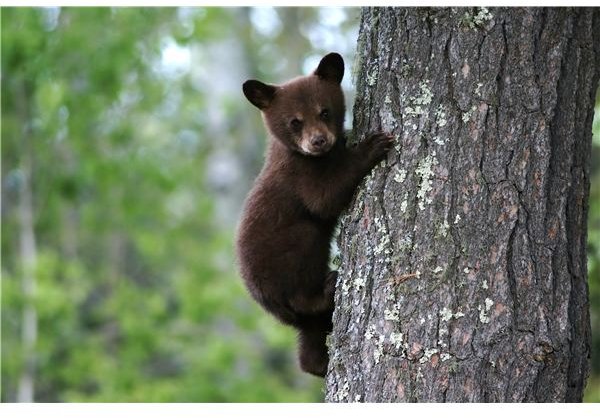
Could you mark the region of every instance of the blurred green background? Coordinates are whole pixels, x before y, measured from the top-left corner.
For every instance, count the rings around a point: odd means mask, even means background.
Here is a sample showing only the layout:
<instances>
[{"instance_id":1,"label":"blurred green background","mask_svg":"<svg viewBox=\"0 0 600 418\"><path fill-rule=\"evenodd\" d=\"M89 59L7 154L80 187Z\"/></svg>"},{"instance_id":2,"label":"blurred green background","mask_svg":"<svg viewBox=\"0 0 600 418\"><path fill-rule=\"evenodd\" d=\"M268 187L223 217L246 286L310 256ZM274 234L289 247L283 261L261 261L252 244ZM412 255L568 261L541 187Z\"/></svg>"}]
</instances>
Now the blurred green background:
<instances>
[{"instance_id":1,"label":"blurred green background","mask_svg":"<svg viewBox=\"0 0 600 418\"><path fill-rule=\"evenodd\" d=\"M1 401L10 402L27 399L22 387L32 369L36 401L269 402L323 401L323 380L300 373L296 364L294 331L278 324L250 299L236 273L232 247L236 220L245 195L262 164L266 138L259 114L243 97L240 84L249 77L276 83L312 70L325 52L338 51L346 58L347 72L344 82L349 110L352 100L351 66L355 52L360 10L352 8L2 8L2 52L2 334ZM600 401L600 293L600 120L594 120L593 171L589 225L589 269L592 315L594 372L585 400ZM33 330L23 326L27 321L38 324ZM35 347L28 351L26 339Z\"/></svg>"}]
</instances>

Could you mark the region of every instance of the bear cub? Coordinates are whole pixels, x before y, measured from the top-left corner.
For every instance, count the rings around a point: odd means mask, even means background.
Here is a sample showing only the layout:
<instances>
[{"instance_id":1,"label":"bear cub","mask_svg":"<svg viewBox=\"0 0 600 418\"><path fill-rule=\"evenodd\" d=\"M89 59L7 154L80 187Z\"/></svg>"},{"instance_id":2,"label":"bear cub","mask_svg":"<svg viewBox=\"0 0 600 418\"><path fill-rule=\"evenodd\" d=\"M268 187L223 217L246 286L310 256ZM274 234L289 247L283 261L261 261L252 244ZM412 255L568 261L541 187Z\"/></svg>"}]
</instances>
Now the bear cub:
<instances>
[{"instance_id":1,"label":"bear cub","mask_svg":"<svg viewBox=\"0 0 600 418\"><path fill-rule=\"evenodd\" d=\"M237 232L236 249L240 271L246 286L255 300L282 322L296 328L299 333L299 363L305 372L324 377L327 371L328 359L326 337L332 330L332 319L337 271L329 271L328 266L331 239L339 215L348 206L359 183L386 154L393 145L393 136L380 132L372 133L353 148L346 148L343 130L345 110L344 96L340 84L344 74L344 61L338 53L330 53L322 59L312 75L296 78L282 85L272 85L253 80L243 83L243 93L251 103L260 109L270 137L265 164L246 200Z\"/></svg>"}]
</instances>

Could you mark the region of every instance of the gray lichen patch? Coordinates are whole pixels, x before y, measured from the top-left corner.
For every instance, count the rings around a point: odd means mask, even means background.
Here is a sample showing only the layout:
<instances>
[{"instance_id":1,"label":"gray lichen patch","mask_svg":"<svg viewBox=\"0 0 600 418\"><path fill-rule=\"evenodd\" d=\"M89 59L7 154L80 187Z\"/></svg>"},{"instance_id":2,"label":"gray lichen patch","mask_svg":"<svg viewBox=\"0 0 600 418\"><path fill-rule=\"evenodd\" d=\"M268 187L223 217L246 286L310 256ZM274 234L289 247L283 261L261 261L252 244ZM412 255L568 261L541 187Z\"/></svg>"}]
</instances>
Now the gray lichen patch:
<instances>
[{"instance_id":1,"label":"gray lichen patch","mask_svg":"<svg viewBox=\"0 0 600 418\"><path fill-rule=\"evenodd\" d=\"M422 357L419 359L419 363L423 364L424 363L430 360L433 355L439 353L439 349L435 348L426 348L424 352Z\"/></svg>"},{"instance_id":2,"label":"gray lichen patch","mask_svg":"<svg viewBox=\"0 0 600 418\"><path fill-rule=\"evenodd\" d=\"M432 103L433 93L429 85L429 81L425 80L419 84L420 91L418 96L410 97L409 100L409 106L405 107L404 112L407 115L412 116L416 116L424 114L427 106Z\"/></svg>"},{"instance_id":3,"label":"gray lichen patch","mask_svg":"<svg viewBox=\"0 0 600 418\"><path fill-rule=\"evenodd\" d=\"M478 12L473 18L473 23L477 26L481 26L487 21L492 20L493 16L486 7L481 7Z\"/></svg>"},{"instance_id":4,"label":"gray lichen patch","mask_svg":"<svg viewBox=\"0 0 600 418\"><path fill-rule=\"evenodd\" d=\"M413 240L412 235L408 234L409 235L402 236L399 240L396 245L396 247L399 251L403 251L412 248L413 244Z\"/></svg>"},{"instance_id":5,"label":"gray lichen patch","mask_svg":"<svg viewBox=\"0 0 600 418\"><path fill-rule=\"evenodd\" d=\"M486 324L490 322L490 319L488 315L490 310L494 303L491 299L487 298L486 298L484 302L485 306L479 305L478 304L479 316L480 322Z\"/></svg>"},{"instance_id":6,"label":"gray lichen patch","mask_svg":"<svg viewBox=\"0 0 600 418\"><path fill-rule=\"evenodd\" d=\"M471 29L475 29L483 26L489 21L493 18L493 16L486 7L479 7L476 13L465 12L464 17L463 15L462 23L466 26Z\"/></svg>"},{"instance_id":7,"label":"gray lichen patch","mask_svg":"<svg viewBox=\"0 0 600 418\"><path fill-rule=\"evenodd\" d=\"M384 312L384 319L388 320L389 321L399 321L399 312L396 308L392 308L391 310L386 308Z\"/></svg>"},{"instance_id":8,"label":"gray lichen patch","mask_svg":"<svg viewBox=\"0 0 600 418\"><path fill-rule=\"evenodd\" d=\"M387 105L380 109L379 115L380 114L381 125L382 129L388 132L394 132L398 126L398 123L392 112Z\"/></svg>"},{"instance_id":9,"label":"gray lichen patch","mask_svg":"<svg viewBox=\"0 0 600 418\"><path fill-rule=\"evenodd\" d=\"M448 223L447 219L443 219L445 220L438 226L438 232L443 238L447 237L450 226Z\"/></svg>"},{"instance_id":10,"label":"gray lichen patch","mask_svg":"<svg viewBox=\"0 0 600 418\"><path fill-rule=\"evenodd\" d=\"M341 280L341 285L342 293L344 296L348 295L349 291L351 287L351 280L349 280L350 274L346 275L343 275L340 271L340 276L344 277L343 278L342 282Z\"/></svg>"},{"instance_id":11,"label":"gray lichen patch","mask_svg":"<svg viewBox=\"0 0 600 418\"><path fill-rule=\"evenodd\" d=\"M390 343L397 349L399 349L403 347L403 334L399 332L392 332L390 335Z\"/></svg>"},{"instance_id":12,"label":"gray lichen patch","mask_svg":"<svg viewBox=\"0 0 600 418\"><path fill-rule=\"evenodd\" d=\"M380 335L378 339L375 343L375 348L373 354L375 364L379 364L380 359L383 354L383 345L385 340L385 336L384 335Z\"/></svg>"},{"instance_id":13,"label":"gray lichen patch","mask_svg":"<svg viewBox=\"0 0 600 418\"><path fill-rule=\"evenodd\" d=\"M400 209L402 213L406 212L406 211L408 204L408 192L406 192L400 205Z\"/></svg>"},{"instance_id":14,"label":"gray lichen patch","mask_svg":"<svg viewBox=\"0 0 600 418\"><path fill-rule=\"evenodd\" d=\"M453 316L452 311L445 307L438 313L440 313L440 317L442 321L449 321Z\"/></svg>"},{"instance_id":15,"label":"gray lichen patch","mask_svg":"<svg viewBox=\"0 0 600 418\"><path fill-rule=\"evenodd\" d=\"M353 280L352 284L355 290L359 291L360 290L365 287L366 283L366 277L364 276L358 276Z\"/></svg>"},{"instance_id":16,"label":"gray lichen patch","mask_svg":"<svg viewBox=\"0 0 600 418\"><path fill-rule=\"evenodd\" d=\"M398 322L400 319L400 308L399 303L397 303L393 305L391 309L385 309L384 314L384 319L388 321L393 321Z\"/></svg>"},{"instance_id":17,"label":"gray lichen patch","mask_svg":"<svg viewBox=\"0 0 600 418\"><path fill-rule=\"evenodd\" d=\"M385 335L378 333L374 324L370 324L365 333L364 336L366 340L374 340L375 347L373 353L375 364L378 364L383 353L383 345L385 341Z\"/></svg>"},{"instance_id":18,"label":"gray lichen patch","mask_svg":"<svg viewBox=\"0 0 600 418\"><path fill-rule=\"evenodd\" d=\"M389 256L392 252L390 244L390 237L386 226L379 217L375 217L374 222L378 233L381 237L378 244L373 250L374 255L378 255L385 254L385 261L388 262L390 261Z\"/></svg>"},{"instance_id":19,"label":"gray lichen patch","mask_svg":"<svg viewBox=\"0 0 600 418\"><path fill-rule=\"evenodd\" d=\"M397 183L402 183L405 181L407 174L407 170L397 168L394 177L394 181L399 182Z\"/></svg>"},{"instance_id":20,"label":"gray lichen patch","mask_svg":"<svg viewBox=\"0 0 600 418\"><path fill-rule=\"evenodd\" d=\"M445 109L443 105L441 103L435 113L436 121L436 123L438 127L442 127L446 126L447 122Z\"/></svg>"},{"instance_id":21,"label":"gray lichen patch","mask_svg":"<svg viewBox=\"0 0 600 418\"><path fill-rule=\"evenodd\" d=\"M348 398L349 392L349 385L348 381L345 381L344 384L341 389L337 392L336 397L338 402L344 401L344 400Z\"/></svg>"},{"instance_id":22,"label":"gray lichen patch","mask_svg":"<svg viewBox=\"0 0 600 418\"><path fill-rule=\"evenodd\" d=\"M364 336L366 340L370 340L372 338L376 335L376 329L375 325L372 324L371 323L365 332Z\"/></svg>"},{"instance_id":23,"label":"gray lichen patch","mask_svg":"<svg viewBox=\"0 0 600 418\"><path fill-rule=\"evenodd\" d=\"M367 74L366 81L369 86L374 86L377 82L379 71L377 63L375 63L370 69Z\"/></svg>"},{"instance_id":24,"label":"gray lichen patch","mask_svg":"<svg viewBox=\"0 0 600 418\"><path fill-rule=\"evenodd\" d=\"M348 277L353 277L353 278L347 286L343 285L342 288L343 292L346 288L348 290L353 287L355 291L359 291L365 287L367 281L367 277L363 272L361 267L358 272L354 275L353 276L351 271L348 275Z\"/></svg>"},{"instance_id":25,"label":"gray lichen patch","mask_svg":"<svg viewBox=\"0 0 600 418\"><path fill-rule=\"evenodd\" d=\"M450 321L452 319L457 319L465 316L463 312L457 311L456 313L452 313L452 311L446 307L444 307L439 313L441 321L446 322Z\"/></svg>"},{"instance_id":26,"label":"gray lichen patch","mask_svg":"<svg viewBox=\"0 0 600 418\"><path fill-rule=\"evenodd\" d=\"M439 346L444 348L447 347L447 343L445 342L445 338L448 334L448 330L447 326L441 326L438 331L438 344Z\"/></svg>"},{"instance_id":27,"label":"gray lichen patch","mask_svg":"<svg viewBox=\"0 0 600 418\"><path fill-rule=\"evenodd\" d=\"M421 182L418 191L417 190L418 205L421 210L425 210L425 203L429 204L433 201L426 194L432 190L432 180L434 175L433 168L438 162L435 151L432 154L427 156L420 161L415 172L421 177Z\"/></svg>"},{"instance_id":28,"label":"gray lichen patch","mask_svg":"<svg viewBox=\"0 0 600 418\"><path fill-rule=\"evenodd\" d=\"M438 144L439 145L445 145L445 140L441 139L439 136L435 136L433 139L434 143Z\"/></svg>"},{"instance_id":29,"label":"gray lichen patch","mask_svg":"<svg viewBox=\"0 0 600 418\"><path fill-rule=\"evenodd\" d=\"M471 118L474 113L477 109L477 108L474 104L470 109L462 114L462 119L463 123L467 123Z\"/></svg>"},{"instance_id":30,"label":"gray lichen patch","mask_svg":"<svg viewBox=\"0 0 600 418\"><path fill-rule=\"evenodd\" d=\"M474 90L475 95L479 96L481 95L481 91L480 90L483 85L483 83L477 83L477 85L475 91Z\"/></svg>"}]
</instances>

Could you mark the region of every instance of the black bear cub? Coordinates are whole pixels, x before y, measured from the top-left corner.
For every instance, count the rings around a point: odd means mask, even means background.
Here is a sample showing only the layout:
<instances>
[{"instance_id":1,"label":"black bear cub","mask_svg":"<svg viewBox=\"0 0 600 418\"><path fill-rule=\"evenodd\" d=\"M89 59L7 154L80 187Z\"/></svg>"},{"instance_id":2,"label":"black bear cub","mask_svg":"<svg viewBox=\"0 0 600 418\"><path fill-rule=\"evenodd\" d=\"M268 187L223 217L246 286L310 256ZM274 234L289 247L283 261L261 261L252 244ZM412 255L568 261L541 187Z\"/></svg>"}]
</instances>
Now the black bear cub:
<instances>
[{"instance_id":1,"label":"black bear cub","mask_svg":"<svg viewBox=\"0 0 600 418\"><path fill-rule=\"evenodd\" d=\"M350 202L356 188L363 177L384 157L393 144L393 136L379 132L369 135L354 148L346 149L343 129L345 109L344 97L340 84L344 74L344 61L338 53L330 53L322 59L312 75L296 78L282 85L269 85L252 79L243 83L243 91L247 99L262 111L263 119L271 137L265 164L246 200L237 234L237 256L242 276L250 293L268 311L284 323L295 327L299 332L299 354L300 366L305 372L324 377L329 363L325 337L332 329L332 318L337 272L328 270L330 243L337 219Z\"/></svg>"}]
</instances>

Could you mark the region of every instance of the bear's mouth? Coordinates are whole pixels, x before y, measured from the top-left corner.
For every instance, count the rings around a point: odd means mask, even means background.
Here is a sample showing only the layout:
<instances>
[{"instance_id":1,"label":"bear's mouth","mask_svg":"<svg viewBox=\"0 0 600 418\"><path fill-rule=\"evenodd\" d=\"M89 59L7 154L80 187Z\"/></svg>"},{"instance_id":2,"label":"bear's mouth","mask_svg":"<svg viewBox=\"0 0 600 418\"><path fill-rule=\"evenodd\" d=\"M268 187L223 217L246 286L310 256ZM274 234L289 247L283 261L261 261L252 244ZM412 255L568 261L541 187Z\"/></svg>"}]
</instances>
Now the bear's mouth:
<instances>
[{"instance_id":1,"label":"bear's mouth","mask_svg":"<svg viewBox=\"0 0 600 418\"><path fill-rule=\"evenodd\" d=\"M329 152L333 146L333 144L329 144L329 143L324 146L317 148L307 147L301 146L299 149L301 153L307 156L321 156Z\"/></svg>"},{"instance_id":2,"label":"bear's mouth","mask_svg":"<svg viewBox=\"0 0 600 418\"><path fill-rule=\"evenodd\" d=\"M308 156L320 156L325 154L329 152L334 145L335 141L330 137L321 136L319 141L311 140L307 138L303 138L300 142L298 147L301 153Z\"/></svg>"}]
</instances>

